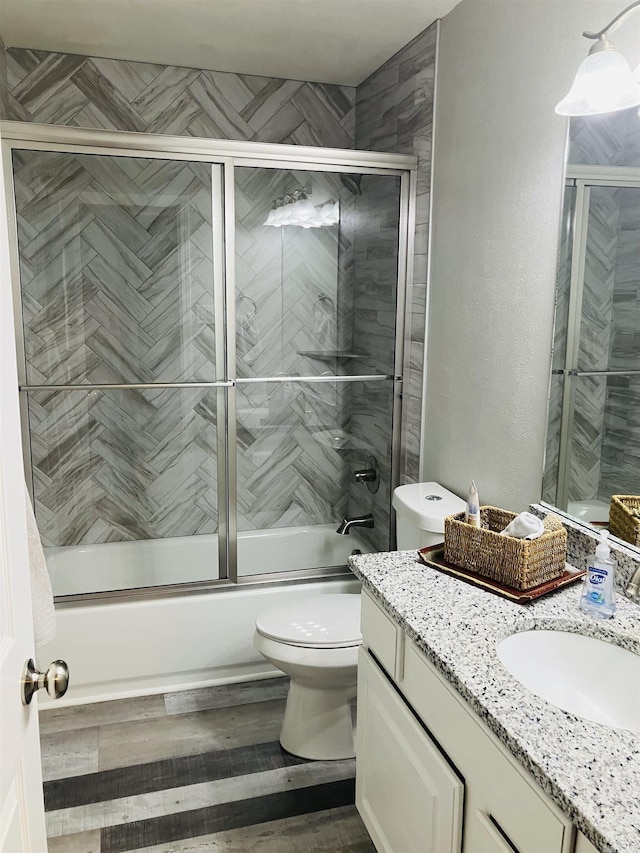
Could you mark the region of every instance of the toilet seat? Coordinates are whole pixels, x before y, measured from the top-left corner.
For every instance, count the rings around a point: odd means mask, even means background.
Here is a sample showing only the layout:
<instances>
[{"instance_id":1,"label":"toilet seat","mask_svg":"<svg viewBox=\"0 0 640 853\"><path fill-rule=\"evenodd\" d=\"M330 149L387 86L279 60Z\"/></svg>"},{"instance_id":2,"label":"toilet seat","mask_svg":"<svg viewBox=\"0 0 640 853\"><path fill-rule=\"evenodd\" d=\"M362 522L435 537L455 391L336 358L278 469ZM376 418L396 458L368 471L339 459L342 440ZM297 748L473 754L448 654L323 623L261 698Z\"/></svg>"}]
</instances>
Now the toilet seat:
<instances>
[{"instance_id":1,"label":"toilet seat","mask_svg":"<svg viewBox=\"0 0 640 853\"><path fill-rule=\"evenodd\" d=\"M359 646L363 640L360 630L360 595L328 594L276 606L260 613L256 620L256 629L262 636L284 644L306 648L326 649Z\"/></svg>"}]
</instances>

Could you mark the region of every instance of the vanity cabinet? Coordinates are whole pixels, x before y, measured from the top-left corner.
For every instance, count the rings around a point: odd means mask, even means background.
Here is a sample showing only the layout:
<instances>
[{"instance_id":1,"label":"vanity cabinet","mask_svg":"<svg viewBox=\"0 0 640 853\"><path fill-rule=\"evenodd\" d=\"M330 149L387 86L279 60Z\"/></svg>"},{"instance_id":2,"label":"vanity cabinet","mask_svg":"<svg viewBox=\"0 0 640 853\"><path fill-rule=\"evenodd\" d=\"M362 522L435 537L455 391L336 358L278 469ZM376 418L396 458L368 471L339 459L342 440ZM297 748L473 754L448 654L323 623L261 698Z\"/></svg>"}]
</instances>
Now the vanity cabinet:
<instances>
[{"instance_id":1,"label":"vanity cabinet","mask_svg":"<svg viewBox=\"0 0 640 853\"><path fill-rule=\"evenodd\" d=\"M359 659L356 805L379 853L579 853L593 848L527 773L519 766L509 751L377 602L364 590L362 604L363 644Z\"/></svg>"}]
</instances>

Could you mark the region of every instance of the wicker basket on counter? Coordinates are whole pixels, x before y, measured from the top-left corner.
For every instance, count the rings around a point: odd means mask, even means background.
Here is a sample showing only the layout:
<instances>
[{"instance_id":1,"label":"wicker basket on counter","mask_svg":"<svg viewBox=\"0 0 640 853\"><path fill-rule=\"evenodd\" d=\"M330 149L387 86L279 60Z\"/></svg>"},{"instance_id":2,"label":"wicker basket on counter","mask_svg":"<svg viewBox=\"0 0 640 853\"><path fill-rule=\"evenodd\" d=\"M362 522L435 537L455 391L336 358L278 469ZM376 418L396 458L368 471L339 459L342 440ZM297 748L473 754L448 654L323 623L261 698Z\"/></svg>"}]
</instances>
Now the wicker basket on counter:
<instances>
[{"instance_id":1,"label":"wicker basket on counter","mask_svg":"<svg viewBox=\"0 0 640 853\"><path fill-rule=\"evenodd\" d=\"M565 572L565 562L567 533L559 518L551 513L544 520L545 532L537 539L529 540L500 535L501 531L516 517L516 513L490 506L484 506L480 508L481 528L476 527L464 522L464 513L445 517L444 559L450 563L519 590L526 590L558 577Z\"/></svg>"},{"instance_id":2,"label":"wicker basket on counter","mask_svg":"<svg viewBox=\"0 0 640 853\"><path fill-rule=\"evenodd\" d=\"M640 546L640 496L626 495L613 495L611 498L609 520L609 527L610 533L636 546Z\"/></svg>"}]
</instances>

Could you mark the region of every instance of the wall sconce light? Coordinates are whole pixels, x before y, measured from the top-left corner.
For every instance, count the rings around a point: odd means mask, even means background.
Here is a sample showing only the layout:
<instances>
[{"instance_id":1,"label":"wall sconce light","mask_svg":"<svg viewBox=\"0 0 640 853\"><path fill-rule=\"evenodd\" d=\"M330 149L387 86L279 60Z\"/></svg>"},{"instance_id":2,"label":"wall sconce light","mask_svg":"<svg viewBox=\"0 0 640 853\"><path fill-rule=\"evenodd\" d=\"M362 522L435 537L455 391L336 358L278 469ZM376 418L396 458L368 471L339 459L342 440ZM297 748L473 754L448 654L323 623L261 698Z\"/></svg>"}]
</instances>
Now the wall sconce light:
<instances>
[{"instance_id":1,"label":"wall sconce light","mask_svg":"<svg viewBox=\"0 0 640 853\"><path fill-rule=\"evenodd\" d=\"M585 60L581 63L570 91L555 107L555 112L561 115L582 116L602 114L616 111L640 105L640 64L633 75L625 57L613 47L607 36L634 12L640 10L640 0L636 0L597 33L583 32L585 38L596 40Z\"/></svg>"},{"instance_id":2,"label":"wall sconce light","mask_svg":"<svg viewBox=\"0 0 640 853\"><path fill-rule=\"evenodd\" d=\"M289 225L294 225L306 228L329 226L337 223L339 219L339 205L337 201L331 200L316 208L310 200L311 196L307 188L303 187L274 200L273 206L263 224L278 227Z\"/></svg>"}]
</instances>

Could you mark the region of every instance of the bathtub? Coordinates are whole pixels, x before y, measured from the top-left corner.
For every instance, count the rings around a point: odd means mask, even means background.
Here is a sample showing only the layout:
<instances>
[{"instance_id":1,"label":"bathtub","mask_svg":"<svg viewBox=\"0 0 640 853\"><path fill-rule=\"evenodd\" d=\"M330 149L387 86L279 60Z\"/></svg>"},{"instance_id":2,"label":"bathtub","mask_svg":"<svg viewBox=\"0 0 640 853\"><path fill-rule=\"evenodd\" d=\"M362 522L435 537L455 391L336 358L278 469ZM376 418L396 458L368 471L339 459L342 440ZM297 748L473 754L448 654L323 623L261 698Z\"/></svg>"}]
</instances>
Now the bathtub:
<instances>
[{"instance_id":1,"label":"bathtub","mask_svg":"<svg viewBox=\"0 0 640 853\"><path fill-rule=\"evenodd\" d=\"M598 499L590 500L569 502L567 510L568 514L582 521L598 525L604 525L608 523L610 505Z\"/></svg>"},{"instance_id":2,"label":"bathtub","mask_svg":"<svg viewBox=\"0 0 640 853\"><path fill-rule=\"evenodd\" d=\"M55 596L60 596L215 580L219 579L218 537L214 534L196 536L51 548L44 549ZM353 531L347 536L336 535L336 524L243 531L238 534L238 574L242 577L269 573L294 571L301 568L315 568L345 565L352 550L359 549L365 554L371 550Z\"/></svg>"},{"instance_id":3,"label":"bathtub","mask_svg":"<svg viewBox=\"0 0 640 853\"><path fill-rule=\"evenodd\" d=\"M37 652L40 669L56 658L66 659L70 672L70 687L65 697L56 701L56 707L195 688L280 674L253 649L252 638L256 615L267 607L308 596L340 592L359 593L359 581L348 575L289 584L277 583L260 587L230 587L206 591L153 597L153 593L132 599L56 603L57 637ZM217 544L215 535L160 540L47 549L47 557L56 596L92 591L211 579L217 576ZM297 569L303 553L305 568L344 564L352 550L371 551L356 535L337 536L334 524L241 533L238 540L239 562L256 574ZM41 690L37 698L43 710L52 702ZM176 566L180 566L180 578L176 578Z\"/></svg>"}]
</instances>

